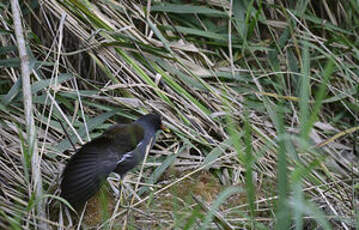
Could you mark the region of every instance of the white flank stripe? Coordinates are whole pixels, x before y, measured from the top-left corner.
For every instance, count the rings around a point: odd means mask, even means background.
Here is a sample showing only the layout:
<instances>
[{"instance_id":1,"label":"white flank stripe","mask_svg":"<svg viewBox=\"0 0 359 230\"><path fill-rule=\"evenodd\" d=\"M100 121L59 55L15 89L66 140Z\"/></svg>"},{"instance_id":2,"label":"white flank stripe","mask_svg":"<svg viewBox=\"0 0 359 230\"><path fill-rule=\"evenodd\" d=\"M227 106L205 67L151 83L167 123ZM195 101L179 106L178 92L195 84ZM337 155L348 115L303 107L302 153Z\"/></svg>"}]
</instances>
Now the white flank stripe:
<instances>
[{"instance_id":1,"label":"white flank stripe","mask_svg":"<svg viewBox=\"0 0 359 230\"><path fill-rule=\"evenodd\" d=\"M124 161L128 158L132 157L131 153L132 155L132 151L128 152L122 156L122 158L116 163L119 164Z\"/></svg>"},{"instance_id":2,"label":"white flank stripe","mask_svg":"<svg viewBox=\"0 0 359 230\"><path fill-rule=\"evenodd\" d=\"M132 154L134 150L129 152L128 152L122 156L122 158L116 163L119 164L124 161L128 158L132 157ZM141 143L142 145L142 141L140 141L135 148L136 150L140 145Z\"/></svg>"}]
</instances>

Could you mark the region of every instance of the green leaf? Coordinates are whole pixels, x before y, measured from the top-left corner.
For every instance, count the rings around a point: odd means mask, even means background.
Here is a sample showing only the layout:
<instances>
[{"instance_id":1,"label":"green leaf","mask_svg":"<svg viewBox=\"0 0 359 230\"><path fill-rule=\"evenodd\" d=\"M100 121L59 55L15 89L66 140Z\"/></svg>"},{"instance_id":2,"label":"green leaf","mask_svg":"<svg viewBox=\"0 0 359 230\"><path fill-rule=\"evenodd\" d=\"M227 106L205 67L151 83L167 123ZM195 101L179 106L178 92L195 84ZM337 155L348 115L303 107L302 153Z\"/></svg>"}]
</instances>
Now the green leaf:
<instances>
[{"instance_id":1,"label":"green leaf","mask_svg":"<svg viewBox=\"0 0 359 230\"><path fill-rule=\"evenodd\" d=\"M226 34L221 34L209 31L206 31L198 29L181 26L177 26L171 27L172 26L167 26L161 25L163 26L158 26L160 29L167 30L175 31L180 32L185 34L198 36L210 39L217 40L224 42L228 42L228 35ZM239 42L239 38L234 36L233 38L232 36L232 42Z\"/></svg>"},{"instance_id":2,"label":"green leaf","mask_svg":"<svg viewBox=\"0 0 359 230\"><path fill-rule=\"evenodd\" d=\"M208 229L208 226L212 220L214 216L214 212L217 211L221 204L223 204L227 198L234 194L241 192L241 189L238 187L229 187L219 194L216 200L212 205L210 210L205 219L203 224L202 224L200 229L203 230Z\"/></svg>"},{"instance_id":3,"label":"green leaf","mask_svg":"<svg viewBox=\"0 0 359 230\"><path fill-rule=\"evenodd\" d=\"M215 160L216 159L226 151L232 144L232 138L229 138L227 139L221 143L210 152L205 158L202 163L203 166L206 166L206 169L209 169L211 165Z\"/></svg>"},{"instance_id":4,"label":"green leaf","mask_svg":"<svg viewBox=\"0 0 359 230\"><path fill-rule=\"evenodd\" d=\"M106 120L118 113L122 109L114 109L114 110L104 113L98 116L87 121L87 125L88 129L89 132L93 130L104 123ZM69 149L71 146L71 144L69 140L65 139L56 146L55 147L57 150L62 152L65 150ZM85 126L83 123L80 127L78 132L81 137L85 137L86 135L86 131ZM78 140L77 139L75 135L70 135L70 137L73 143L77 143Z\"/></svg>"},{"instance_id":5,"label":"green leaf","mask_svg":"<svg viewBox=\"0 0 359 230\"><path fill-rule=\"evenodd\" d=\"M2 101L5 106L7 106L18 94L21 90L22 84L22 80L23 79L19 78L18 79L5 96Z\"/></svg>"},{"instance_id":6,"label":"green leaf","mask_svg":"<svg viewBox=\"0 0 359 230\"><path fill-rule=\"evenodd\" d=\"M8 59L4 59L0 60L0 68L5 67L20 67L20 59L18 58L6 58Z\"/></svg>"},{"instance_id":7,"label":"green leaf","mask_svg":"<svg viewBox=\"0 0 359 230\"><path fill-rule=\"evenodd\" d=\"M55 85L55 79L44 79L33 83L31 87L32 90L32 94L35 94L40 91L46 88L51 87ZM56 82L58 84L60 84L69 80L73 78L74 76L71 74L68 73L64 74L59 74L58 78Z\"/></svg>"},{"instance_id":8,"label":"green leaf","mask_svg":"<svg viewBox=\"0 0 359 230\"><path fill-rule=\"evenodd\" d=\"M17 51L17 47L15 46L13 46L9 45L11 46L1 47L0 45L0 55L3 55L8 53L15 52Z\"/></svg>"},{"instance_id":9,"label":"green leaf","mask_svg":"<svg viewBox=\"0 0 359 230\"><path fill-rule=\"evenodd\" d=\"M172 154L166 157L166 158L159 167L157 167L153 173L151 175L149 179L149 183L152 184L156 183L157 181L160 177L170 165L172 165L176 158L178 154Z\"/></svg>"},{"instance_id":10,"label":"green leaf","mask_svg":"<svg viewBox=\"0 0 359 230\"><path fill-rule=\"evenodd\" d=\"M212 17L219 17L217 16L223 17L227 17L228 15L227 13L213 9L206 7L202 6L188 5L190 4L185 5L181 5L166 3L162 4L160 4L151 6L150 10L152 11L150 12L165 12L169 13L188 14L206 14Z\"/></svg>"}]
</instances>

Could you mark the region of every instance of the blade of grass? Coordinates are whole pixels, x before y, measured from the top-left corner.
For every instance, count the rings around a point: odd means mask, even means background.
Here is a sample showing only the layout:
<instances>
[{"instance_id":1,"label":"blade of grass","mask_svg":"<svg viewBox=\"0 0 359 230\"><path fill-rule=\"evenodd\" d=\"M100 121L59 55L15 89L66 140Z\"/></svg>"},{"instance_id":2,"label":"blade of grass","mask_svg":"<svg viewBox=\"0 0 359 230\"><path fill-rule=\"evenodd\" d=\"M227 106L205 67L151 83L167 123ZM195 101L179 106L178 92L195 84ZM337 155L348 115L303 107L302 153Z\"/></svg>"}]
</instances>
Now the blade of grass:
<instances>
[{"instance_id":1,"label":"blade of grass","mask_svg":"<svg viewBox=\"0 0 359 230\"><path fill-rule=\"evenodd\" d=\"M215 215L216 214L214 214L221 204L223 204L226 200L228 198L232 195L233 195L240 192L242 190L238 187L229 187L219 194L217 198L214 202L210 208L209 212L206 217L202 224L200 229L203 230L208 229L208 227L212 220Z\"/></svg>"},{"instance_id":2,"label":"blade of grass","mask_svg":"<svg viewBox=\"0 0 359 230\"><path fill-rule=\"evenodd\" d=\"M301 133L300 135L302 140L301 141L301 146L303 150L308 146L308 145L307 141L309 136L309 132L313 125L308 122L309 118L309 111L310 89L311 91L310 84L310 60L308 44L305 41L303 48L302 66L301 64L302 71L301 84L299 107L300 111L299 120L300 118Z\"/></svg>"},{"instance_id":3,"label":"blade of grass","mask_svg":"<svg viewBox=\"0 0 359 230\"><path fill-rule=\"evenodd\" d=\"M278 151L278 158L277 162L278 172L278 201L276 215L276 222L275 229L280 230L285 230L289 229L291 221L291 214L290 209L288 205L289 187L288 175L287 162L287 157L286 150L285 146L286 134L284 130L282 104L277 107L277 112L273 115L275 126L277 131L278 145L279 146Z\"/></svg>"},{"instance_id":4,"label":"blade of grass","mask_svg":"<svg viewBox=\"0 0 359 230\"><path fill-rule=\"evenodd\" d=\"M245 153L244 164L246 169L245 176L245 181L247 197L250 209L251 227L253 229L255 229L255 206L254 201L255 203L255 195L256 193L254 184L253 179L253 168L255 161L255 157L253 156L252 149L252 140L251 136L252 134L251 129L248 118L248 113L246 110L245 114L244 123L244 135Z\"/></svg>"},{"instance_id":5,"label":"blade of grass","mask_svg":"<svg viewBox=\"0 0 359 230\"><path fill-rule=\"evenodd\" d=\"M212 17L220 16L221 17L226 17L227 15L226 13L221 11L202 6L191 5L189 4L183 5L167 3L161 3L163 4L158 4L151 6L151 11L154 12L164 12L182 14L207 14L211 16Z\"/></svg>"}]
</instances>

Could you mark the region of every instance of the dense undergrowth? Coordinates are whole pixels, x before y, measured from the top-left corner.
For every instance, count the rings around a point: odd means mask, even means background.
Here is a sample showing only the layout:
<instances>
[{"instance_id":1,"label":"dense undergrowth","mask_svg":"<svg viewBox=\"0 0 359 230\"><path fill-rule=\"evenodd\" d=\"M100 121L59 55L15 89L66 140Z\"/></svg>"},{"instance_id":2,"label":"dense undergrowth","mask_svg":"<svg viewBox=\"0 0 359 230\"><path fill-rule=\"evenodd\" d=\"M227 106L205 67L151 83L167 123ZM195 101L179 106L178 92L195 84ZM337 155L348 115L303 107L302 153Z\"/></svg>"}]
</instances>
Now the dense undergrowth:
<instances>
[{"instance_id":1,"label":"dense undergrowth","mask_svg":"<svg viewBox=\"0 0 359 230\"><path fill-rule=\"evenodd\" d=\"M32 75L32 96L38 148L32 154L27 141L20 69L10 3L0 2L0 127L0 228L35 229L45 223L48 227L61 229L81 225L87 229L290 229L359 229L358 169L359 89L359 54L358 45L359 3L355 1L285 1L245 1L174 1L55 0L39 1L20 1ZM156 111L162 115L171 132L159 134L157 144L145 163L129 173L122 183L122 191L118 189L121 182L116 174L111 175L101 192L88 202L86 212L76 214L70 211L59 197L58 185L63 167L74 151L69 138L76 144L76 148L100 134L114 122L127 122L150 111ZM36 177L42 177L42 196L35 192ZM44 210L46 219L38 217L39 208ZM38 164L40 171L31 170Z\"/></svg>"}]
</instances>

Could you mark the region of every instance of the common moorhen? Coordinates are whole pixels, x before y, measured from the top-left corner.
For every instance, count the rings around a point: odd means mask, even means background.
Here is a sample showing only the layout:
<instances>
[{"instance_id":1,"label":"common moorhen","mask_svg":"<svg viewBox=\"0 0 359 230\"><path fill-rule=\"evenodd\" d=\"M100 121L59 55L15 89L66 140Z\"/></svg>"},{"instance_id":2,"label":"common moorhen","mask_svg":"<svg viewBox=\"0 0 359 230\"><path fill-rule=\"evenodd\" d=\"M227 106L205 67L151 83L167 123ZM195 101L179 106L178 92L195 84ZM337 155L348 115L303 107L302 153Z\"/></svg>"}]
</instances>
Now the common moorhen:
<instances>
[{"instance_id":1,"label":"common moorhen","mask_svg":"<svg viewBox=\"0 0 359 230\"><path fill-rule=\"evenodd\" d=\"M74 154L67 164L62 175L61 190L61 197L65 198L73 207L80 207L84 205L86 201L96 193L111 172L117 172L122 178L131 169L135 167L144 157L148 147L152 148L155 142L156 132L162 128L160 115L154 114L148 114L129 124L116 124L107 129L102 135L83 145L81 149Z\"/></svg>"}]
</instances>

